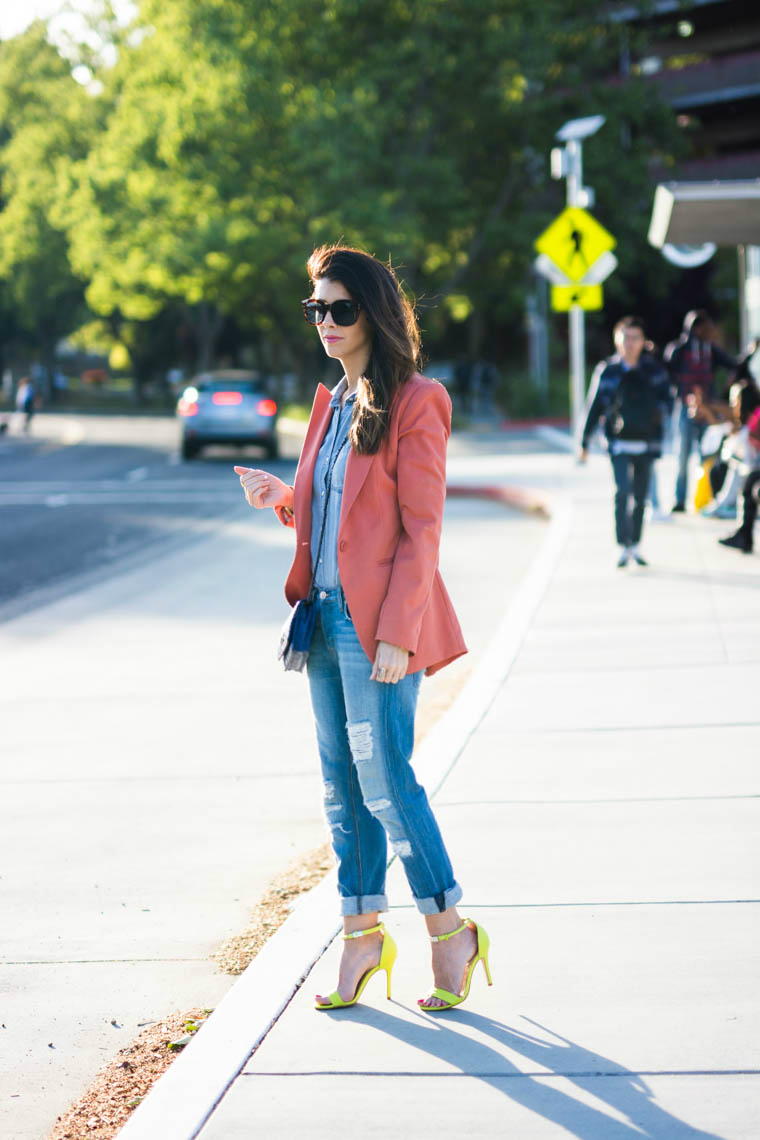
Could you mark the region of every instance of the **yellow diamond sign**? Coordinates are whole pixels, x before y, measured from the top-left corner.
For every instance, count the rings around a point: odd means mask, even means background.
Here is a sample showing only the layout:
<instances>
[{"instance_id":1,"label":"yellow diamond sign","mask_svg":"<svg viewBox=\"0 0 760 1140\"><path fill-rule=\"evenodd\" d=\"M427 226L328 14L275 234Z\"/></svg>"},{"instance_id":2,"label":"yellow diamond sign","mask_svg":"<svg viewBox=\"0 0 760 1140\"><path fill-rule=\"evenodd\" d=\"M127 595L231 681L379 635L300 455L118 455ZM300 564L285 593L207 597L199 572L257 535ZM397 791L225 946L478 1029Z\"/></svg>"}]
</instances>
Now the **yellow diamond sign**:
<instances>
[{"instance_id":1,"label":"yellow diamond sign","mask_svg":"<svg viewBox=\"0 0 760 1140\"><path fill-rule=\"evenodd\" d=\"M603 291L601 285L577 285L573 286L552 286L551 293L551 306L554 311L565 312L570 310L572 306L577 306L586 311L599 310L603 308Z\"/></svg>"},{"instance_id":2,"label":"yellow diamond sign","mask_svg":"<svg viewBox=\"0 0 760 1140\"><path fill-rule=\"evenodd\" d=\"M615 248L616 242L612 235L585 210L578 207L566 207L535 242L535 248L550 257L553 262L571 281L580 281L602 254Z\"/></svg>"}]
</instances>

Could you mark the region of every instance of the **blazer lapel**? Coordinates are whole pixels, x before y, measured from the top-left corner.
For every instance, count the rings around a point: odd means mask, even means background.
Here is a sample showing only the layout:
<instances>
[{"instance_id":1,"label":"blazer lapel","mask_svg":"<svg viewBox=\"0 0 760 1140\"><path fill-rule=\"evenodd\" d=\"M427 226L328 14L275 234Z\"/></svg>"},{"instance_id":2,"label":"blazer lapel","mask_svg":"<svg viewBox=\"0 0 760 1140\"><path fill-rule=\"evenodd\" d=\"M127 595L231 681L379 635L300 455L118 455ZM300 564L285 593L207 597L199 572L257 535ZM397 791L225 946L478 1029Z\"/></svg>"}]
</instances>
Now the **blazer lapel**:
<instances>
[{"instance_id":1,"label":"blazer lapel","mask_svg":"<svg viewBox=\"0 0 760 1140\"><path fill-rule=\"evenodd\" d=\"M317 456L329 423L331 393L321 382L317 388L307 431L297 469L294 491L294 510L297 534L300 542L306 544L310 543L311 525L311 501L313 477Z\"/></svg>"},{"instance_id":2,"label":"blazer lapel","mask_svg":"<svg viewBox=\"0 0 760 1140\"><path fill-rule=\"evenodd\" d=\"M340 521L342 525L358 495L368 474L375 456L371 455L358 455L353 450L349 450L346 466Z\"/></svg>"}]
</instances>

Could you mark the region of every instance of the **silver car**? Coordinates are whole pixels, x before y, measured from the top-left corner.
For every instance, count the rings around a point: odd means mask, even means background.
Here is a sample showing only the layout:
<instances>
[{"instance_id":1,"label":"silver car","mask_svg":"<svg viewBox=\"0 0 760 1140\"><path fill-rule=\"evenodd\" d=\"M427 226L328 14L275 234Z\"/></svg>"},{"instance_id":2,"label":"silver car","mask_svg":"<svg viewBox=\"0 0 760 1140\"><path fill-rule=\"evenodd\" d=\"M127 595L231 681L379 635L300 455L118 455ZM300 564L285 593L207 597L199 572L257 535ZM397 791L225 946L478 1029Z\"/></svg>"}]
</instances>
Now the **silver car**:
<instances>
[{"instance_id":1,"label":"silver car","mask_svg":"<svg viewBox=\"0 0 760 1140\"><path fill-rule=\"evenodd\" d=\"M269 459L276 458L278 453L276 426L278 409L276 401L269 395L266 386L257 373L238 370L209 371L194 377L182 393L177 403L177 414L181 427L181 454L183 459L193 459L206 444L226 444L239 446L256 444L264 448Z\"/></svg>"}]
</instances>

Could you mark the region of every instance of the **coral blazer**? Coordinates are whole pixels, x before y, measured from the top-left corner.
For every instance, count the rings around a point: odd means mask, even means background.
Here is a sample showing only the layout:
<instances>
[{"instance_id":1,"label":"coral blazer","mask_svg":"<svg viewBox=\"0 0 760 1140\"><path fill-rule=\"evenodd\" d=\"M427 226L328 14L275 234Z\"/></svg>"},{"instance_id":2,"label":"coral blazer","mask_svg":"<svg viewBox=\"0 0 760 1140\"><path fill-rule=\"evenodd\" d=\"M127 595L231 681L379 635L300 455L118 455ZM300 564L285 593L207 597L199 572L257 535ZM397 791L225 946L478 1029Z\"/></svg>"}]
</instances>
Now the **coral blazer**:
<instances>
[{"instance_id":1,"label":"coral blazer","mask_svg":"<svg viewBox=\"0 0 760 1140\"><path fill-rule=\"evenodd\" d=\"M445 462L451 419L451 403L444 386L416 373L399 390L391 408L389 432L376 455L358 455L351 448L347 458L338 535L338 564L340 579L358 637L371 663L380 640L409 650L409 673L425 670L429 676L467 651L458 621L438 569L440 535L446 491ZM294 516L275 508L281 522L296 528L296 554L285 585L285 596L291 605L307 595L311 579L311 501L314 466L330 420L330 392L323 384L318 385L294 484Z\"/></svg>"}]
</instances>

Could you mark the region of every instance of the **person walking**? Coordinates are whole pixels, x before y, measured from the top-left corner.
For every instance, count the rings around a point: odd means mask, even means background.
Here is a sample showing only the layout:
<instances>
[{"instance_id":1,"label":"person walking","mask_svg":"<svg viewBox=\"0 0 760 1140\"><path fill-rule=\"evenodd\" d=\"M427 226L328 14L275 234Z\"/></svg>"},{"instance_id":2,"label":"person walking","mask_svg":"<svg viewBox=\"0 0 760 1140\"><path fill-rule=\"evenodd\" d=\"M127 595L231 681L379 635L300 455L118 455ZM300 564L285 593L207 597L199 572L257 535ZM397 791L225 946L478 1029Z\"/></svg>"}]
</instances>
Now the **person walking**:
<instances>
[{"instance_id":1,"label":"person walking","mask_svg":"<svg viewBox=\"0 0 760 1140\"><path fill-rule=\"evenodd\" d=\"M336 245L315 249L307 264L313 292L302 304L307 322L316 327L327 357L339 360L345 375L331 392L319 384L293 486L263 470L235 467L250 506L274 509L281 522L295 529L296 553L284 590L291 606L308 596L316 614L307 667L324 787L324 803L336 862L344 941L336 991L315 997L316 1010L331 1010L355 1004L373 974L385 970L388 996L397 948L378 915L389 908L385 891L388 840L400 859L432 943L433 988L418 1004L432 1014L459 1004L468 996L475 967L482 959L489 986L488 935L476 922L461 918L456 907L462 896L434 813L411 767L416 703L423 674L431 675L468 650L437 566L445 495L445 461L452 406L444 386L416 371L420 345L415 316L392 269L361 250Z\"/></svg>"},{"instance_id":2,"label":"person walking","mask_svg":"<svg viewBox=\"0 0 760 1140\"><path fill-rule=\"evenodd\" d=\"M720 368L732 371L736 368L736 361L710 339L712 328L709 316L705 310L693 310L685 315L681 337L666 347L664 355L676 399L674 418L678 466L673 513L686 511L689 461L692 451L698 447L708 424L695 410L695 396L699 393L703 405L710 405L715 399L715 373Z\"/></svg>"},{"instance_id":3,"label":"person walking","mask_svg":"<svg viewBox=\"0 0 760 1140\"><path fill-rule=\"evenodd\" d=\"M36 407L36 393L34 385L30 377L23 377L19 382L17 389L15 403L17 412L23 419L23 430L26 434L30 431L32 421Z\"/></svg>"},{"instance_id":4,"label":"person walking","mask_svg":"<svg viewBox=\"0 0 760 1140\"><path fill-rule=\"evenodd\" d=\"M661 454L664 421L671 405L667 372L654 357L645 352L646 335L641 318L626 315L616 323L613 333L616 353L598 365L592 378L579 458L582 463L587 460L589 442L600 421L604 420L604 428L615 481L615 530L620 552L617 566L622 569L632 560L641 566L647 565L639 547L643 526L644 513L654 460Z\"/></svg>"}]
</instances>

